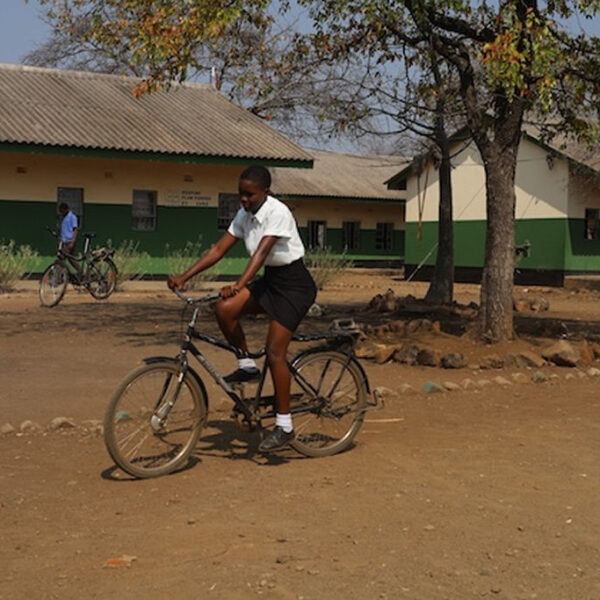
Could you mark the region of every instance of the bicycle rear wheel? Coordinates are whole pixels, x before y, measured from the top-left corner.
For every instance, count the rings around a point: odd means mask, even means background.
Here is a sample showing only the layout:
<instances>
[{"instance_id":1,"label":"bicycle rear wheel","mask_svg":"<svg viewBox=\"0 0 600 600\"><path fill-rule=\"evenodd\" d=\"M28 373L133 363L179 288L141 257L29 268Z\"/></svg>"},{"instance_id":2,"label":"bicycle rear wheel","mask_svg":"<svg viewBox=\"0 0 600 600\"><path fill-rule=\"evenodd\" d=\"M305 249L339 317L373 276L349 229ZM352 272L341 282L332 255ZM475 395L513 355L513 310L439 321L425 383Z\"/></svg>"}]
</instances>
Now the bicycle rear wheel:
<instances>
[{"instance_id":1,"label":"bicycle rear wheel","mask_svg":"<svg viewBox=\"0 0 600 600\"><path fill-rule=\"evenodd\" d=\"M113 396L107 408L104 423L106 448L117 465L134 477L147 478L164 475L183 467L196 445L207 416L207 397L189 371L179 386L180 369L178 364L165 361L140 367L129 374L121 384Z\"/></svg>"},{"instance_id":2,"label":"bicycle rear wheel","mask_svg":"<svg viewBox=\"0 0 600 600\"><path fill-rule=\"evenodd\" d=\"M40 281L39 292L40 301L43 306L50 307L56 306L60 302L64 295L68 284L68 272L66 267L58 262L54 262L46 268Z\"/></svg>"},{"instance_id":3,"label":"bicycle rear wheel","mask_svg":"<svg viewBox=\"0 0 600 600\"><path fill-rule=\"evenodd\" d=\"M86 277L87 287L91 295L96 299L102 300L107 298L112 294L115 289L117 280L117 270L115 265L111 259L107 258L93 260L88 266Z\"/></svg>"},{"instance_id":4,"label":"bicycle rear wheel","mask_svg":"<svg viewBox=\"0 0 600 600\"><path fill-rule=\"evenodd\" d=\"M296 437L291 444L297 451L310 457L328 456L342 451L350 445L362 425L367 404L367 385L364 375L356 363L343 353L335 351L319 351L299 355L292 363L292 394L291 409Z\"/></svg>"}]
</instances>

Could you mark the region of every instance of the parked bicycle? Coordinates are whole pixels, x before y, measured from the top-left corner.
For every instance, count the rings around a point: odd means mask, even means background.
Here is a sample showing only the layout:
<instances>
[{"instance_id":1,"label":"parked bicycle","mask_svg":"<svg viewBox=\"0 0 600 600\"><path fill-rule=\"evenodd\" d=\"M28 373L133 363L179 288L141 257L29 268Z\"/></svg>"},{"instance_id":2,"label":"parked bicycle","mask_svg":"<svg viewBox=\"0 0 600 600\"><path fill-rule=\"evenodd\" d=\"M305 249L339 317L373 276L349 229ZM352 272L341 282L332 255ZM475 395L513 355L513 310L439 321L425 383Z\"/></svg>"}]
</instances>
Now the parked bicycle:
<instances>
[{"instance_id":1,"label":"parked bicycle","mask_svg":"<svg viewBox=\"0 0 600 600\"><path fill-rule=\"evenodd\" d=\"M188 364L188 354L192 355L233 402L232 417L247 431L263 432L265 421L272 421L276 416L274 395L263 393L269 363L265 359L254 397L245 397L243 385L230 385L191 340L199 340L233 353L238 357L260 358L266 355L266 349L245 353L225 341L198 331L196 325L202 304L217 299L219 295L213 294L197 299L189 298L174 290L179 297L194 308L177 357L155 356L144 359L145 364L127 375L114 394L107 408L104 423L106 448L117 465L136 478L148 478L167 474L184 466L194 450L207 419L208 397L206 388L199 374ZM369 402L370 389L366 374L352 351L357 332L352 330L338 330L308 335L294 335L293 340L303 342L323 342L301 352L288 363L292 377L291 404L296 436L290 445L299 453L312 457L326 456L341 452L349 447L362 425Z\"/></svg>"},{"instance_id":2,"label":"parked bicycle","mask_svg":"<svg viewBox=\"0 0 600 600\"><path fill-rule=\"evenodd\" d=\"M108 298L115 290L117 279L117 269L111 257L114 253L114 249L102 248L91 250L91 240L96 236L94 232L83 233L84 245L81 256L75 256L68 253L63 249L63 244L59 241L56 260L46 268L40 281L39 293L41 304L47 307L55 306L62 300L69 282L78 289L85 288L95 298L99 300ZM58 238L58 233L52 229L47 228L50 233Z\"/></svg>"}]
</instances>

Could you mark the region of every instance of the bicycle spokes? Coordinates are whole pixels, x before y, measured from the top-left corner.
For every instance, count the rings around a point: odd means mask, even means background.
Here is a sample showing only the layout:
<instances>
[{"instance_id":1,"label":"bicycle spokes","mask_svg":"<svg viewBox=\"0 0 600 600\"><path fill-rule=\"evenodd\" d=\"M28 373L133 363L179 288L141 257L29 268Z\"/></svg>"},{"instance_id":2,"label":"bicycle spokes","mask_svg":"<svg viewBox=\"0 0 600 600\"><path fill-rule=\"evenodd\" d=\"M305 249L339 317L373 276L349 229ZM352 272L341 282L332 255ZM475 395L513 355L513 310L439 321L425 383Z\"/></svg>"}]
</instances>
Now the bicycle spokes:
<instances>
[{"instance_id":1,"label":"bicycle spokes","mask_svg":"<svg viewBox=\"0 0 600 600\"><path fill-rule=\"evenodd\" d=\"M306 355L300 359L293 369L293 384L295 388L292 403L292 410L296 439L293 446L306 454L316 456L334 453L348 445L360 427L366 406L366 392L362 374L354 364L350 364L348 356L341 353L325 351Z\"/></svg>"},{"instance_id":2,"label":"bicycle spokes","mask_svg":"<svg viewBox=\"0 0 600 600\"><path fill-rule=\"evenodd\" d=\"M117 463L127 471L137 476L151 476L172 470L178 461L185 459L195 444L205 416L205 405L201 402L197 386L188 378L183 378L180 383L178 366L170 363L147 365L131 375L129 381L113 399L105 423L108 431L107 444L109 451Z\"/></svg>"}]
</instances>

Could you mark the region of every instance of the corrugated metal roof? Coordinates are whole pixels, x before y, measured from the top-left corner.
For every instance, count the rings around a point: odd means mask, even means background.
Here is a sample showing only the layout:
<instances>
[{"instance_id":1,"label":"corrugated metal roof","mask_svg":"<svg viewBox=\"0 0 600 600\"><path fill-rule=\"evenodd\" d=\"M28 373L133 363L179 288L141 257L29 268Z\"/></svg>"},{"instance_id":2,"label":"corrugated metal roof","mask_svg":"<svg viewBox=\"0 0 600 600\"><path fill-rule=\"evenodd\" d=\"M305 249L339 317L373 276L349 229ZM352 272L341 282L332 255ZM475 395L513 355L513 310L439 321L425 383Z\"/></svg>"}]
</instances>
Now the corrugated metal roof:
<instances>
[{"instance_id":1,"label":"corrugated metal roof","mask_svg":"<svg viewBox=\"0 0 600 600\"><path fill-rule=\"evenodd\" d=\"M139 79L122 76L0 64L0 142L95 149L264 160L310 162L311 155L272 128L256 116L235 105L208 84L187 83L174 85L170 91L146 94L139 99L133 98L132 91Z\"/></svg>"},{"instance_id":2,"label":"corrugated metal roof","mask_svg":"<svg viewBox=\"0 0 600 600\"><path fill-rule=\"evenodd\" d=\"M563 135L557 135L549 142L542 142L539 128L531 126L525 126L522 133L533 143L545 149L551 154L555 154L567 160L595 177L600 176L600 146L589 147ZM431 152L426 152L416 157L384 183L391 189L408 177L421 172L429 159ZM466 127L451 135L451 142L456 143L463 143L468 139Z\"/></svg>"},{"instance_id":3,"label":"corrugated metal roof","mask_svg":"<svg viewBox=\"0 0 600 600\"><path fill-rule=\"evenodd\" d=\"M405 193L387 189L384 182L405 167L408 163L407 159L398 156L358 155L310 150L315 160L311 171L293 169L275 168L271 169L273 178L272 189L274 194L284 196L338 197L351 198L404 199Z\"/></svg>"},{"instance_id":4,"label":"corrugated metal roof","mask_svg":"<svg viewBox=\"0 0 600 600\"><path fill-rule=\"evenodd\" d=\"M549 142L544 142L539 128L529 125L524 128L524 133L528 136L530 140L548 149L553 151L567 159L573 161L581 166L600 172L600 145L596 144L594 148L578 142L574 139L563 134L555 135Z\"/></svg>"}]
</instances>

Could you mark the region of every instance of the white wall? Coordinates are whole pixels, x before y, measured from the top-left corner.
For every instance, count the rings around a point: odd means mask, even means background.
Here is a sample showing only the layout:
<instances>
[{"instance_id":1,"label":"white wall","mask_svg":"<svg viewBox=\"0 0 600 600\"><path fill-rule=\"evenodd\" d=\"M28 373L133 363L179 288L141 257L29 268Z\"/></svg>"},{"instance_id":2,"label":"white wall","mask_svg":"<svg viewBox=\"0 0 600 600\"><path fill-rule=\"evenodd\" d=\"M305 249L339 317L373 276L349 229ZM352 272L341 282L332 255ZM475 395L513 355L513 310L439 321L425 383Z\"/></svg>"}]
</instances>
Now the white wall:
<instances>
[{"instance_id":1,"label":"white wall","mask_svg":"<svg viewBox=\"0 0 600 600\"><path fill-rule=\"evenodd\" d=\"M554 157L551 169L547 161L547 151L524 137L520 145L516 175L516 218L562 218L567 214L569 173L567 161ZM486 220L486 207L485 174L480 155L475 145L471 143L468 147L459 152L453 159L452 179L455 220ZM422 202L422 221L438 221L439 188L437 172L430 163L428 175L427 168L418 177L412 175L407 181L407 194L406 217L407 222L415 222L419 220L419 197ZM461 144L456 144L453 148L453 153L461 150Z\"/></svg>"},{"instance_id":2,"label":"white wall","mask_svg":"<svg viewBox=\"0 0 600 600\"><path fill-rule=\"evenodd\" d=\"M203 164L190 164L97 158L90 158L6 152L0 154L0 200L46 201L56 202L57 187L81 187L85 189L85 202L103 204L131 204L132 189L144 189L158 191L158 204L162 205L187 199L193 203L204 197L207 206L217 206L219 193L237 193L238 177L244 167Z\"/></svg>"},{"instance_id":3,"label":"white wall","mask_svg":"<svg viewBox=\"0 0 600 600\"><path fill-rule=\"evenodd\" d=\"M300 226L306 226L309 220L326 220L328 228L341 228L344 221L359 221L361 229L375 229L378 222L393 222L395 230L404 230L405 225L404 218L404 205L400 203L359 202L338 200L328 198L318 199L304 199L298 198L285 201L293 212Z\"/></svg>"},{"instance_id":4,"label":"white wall","mask_svg":"<svg viewBox=\"0 0 600 600\"><path fill-rule=\"evenodd\" d=\"M568 217L581 219L585 218L585 209L588 208L600 209L600 180L589 175L572 172L569 184L569 196Z\"/></svg>"}]
</instances>

